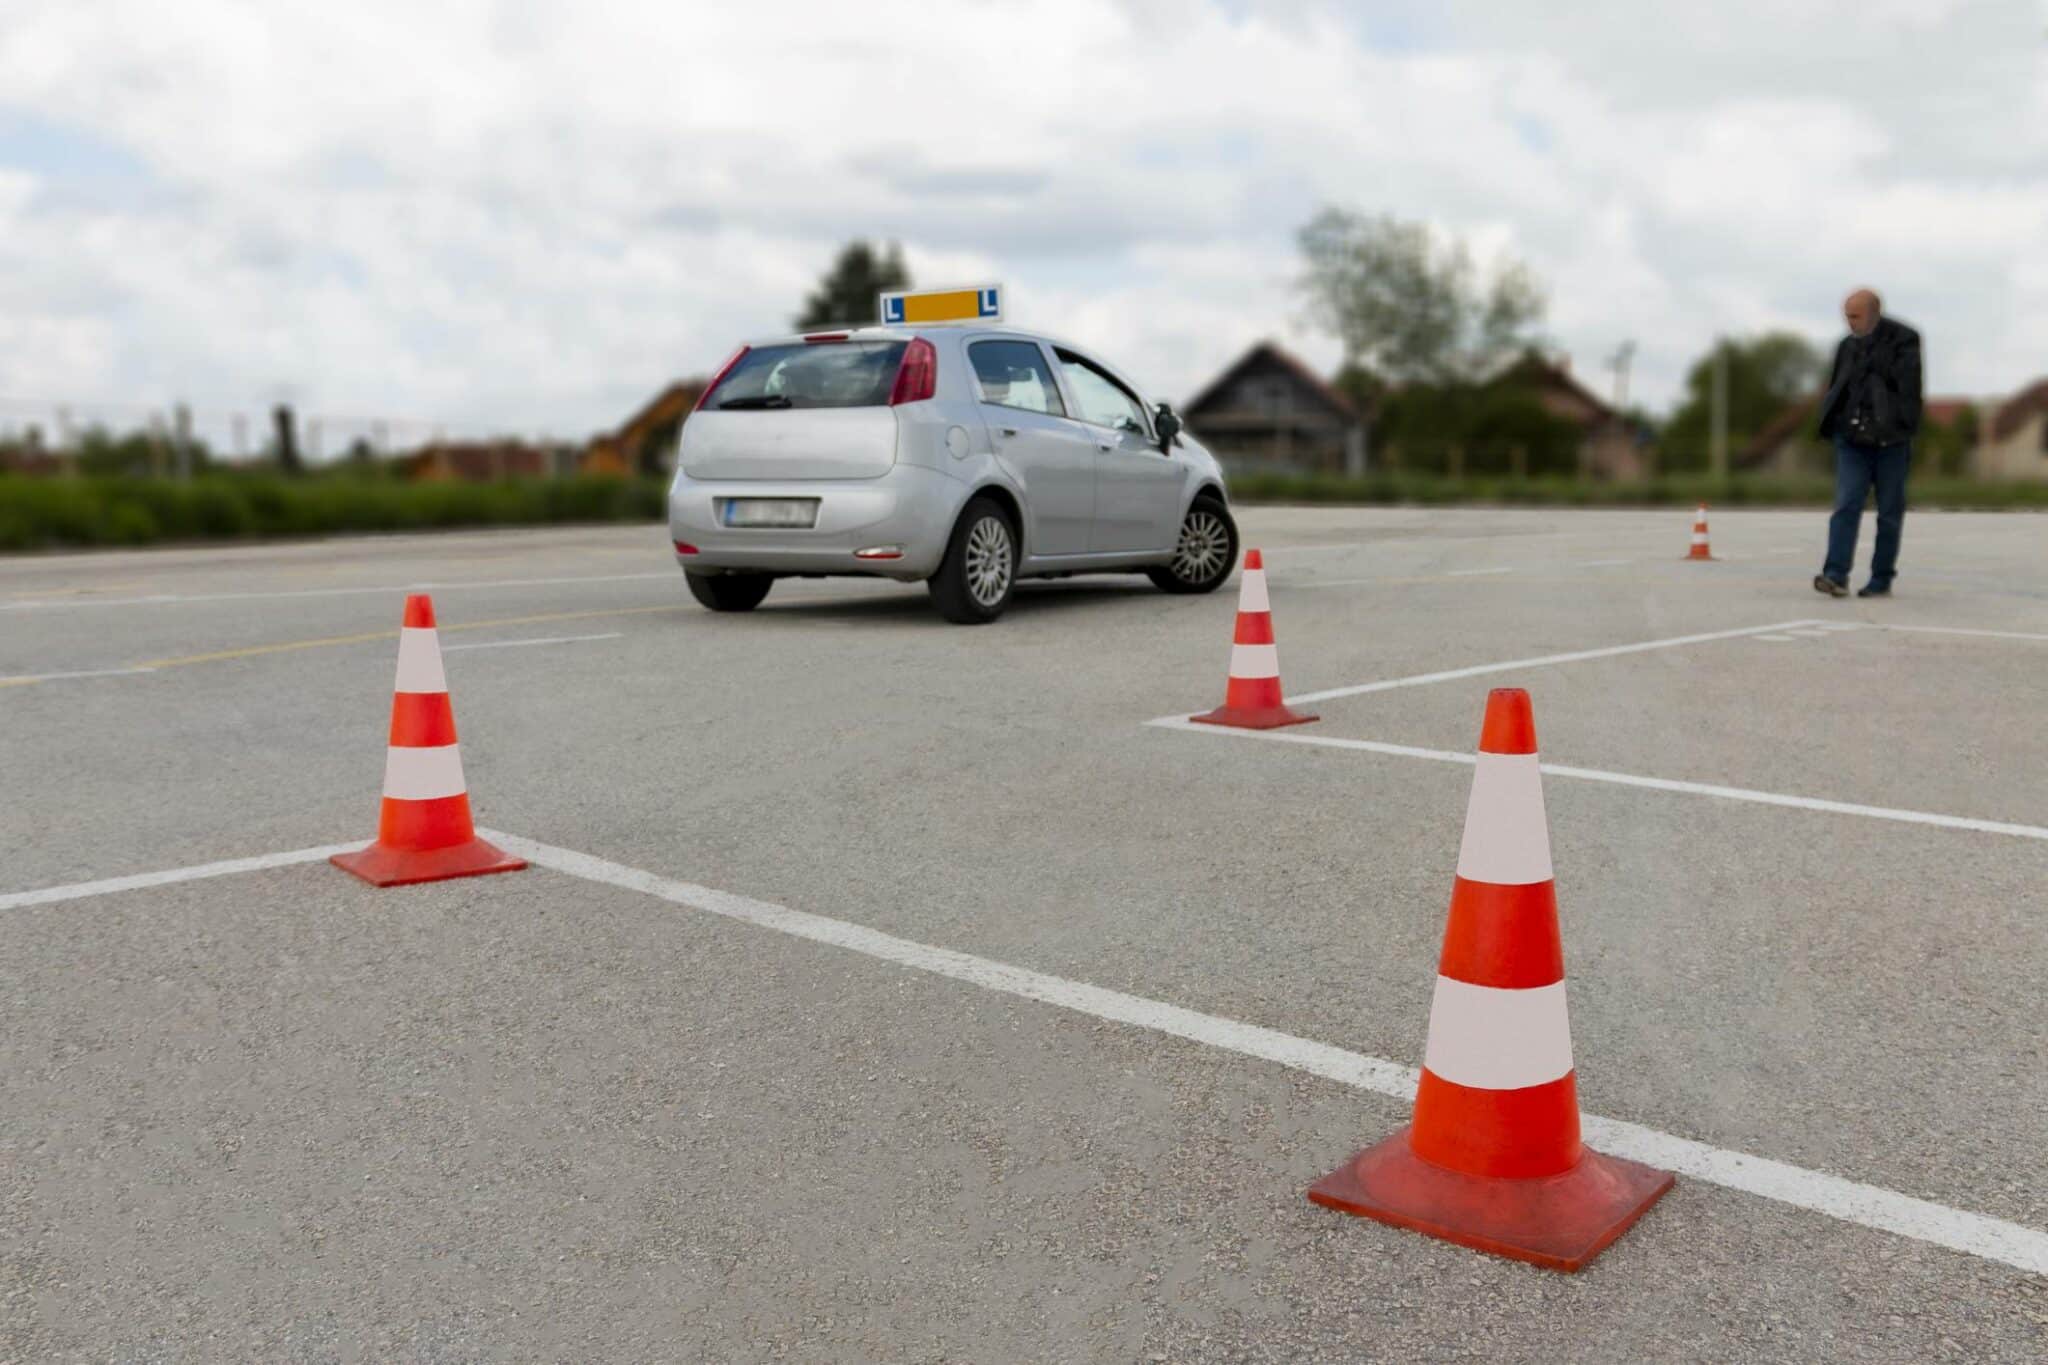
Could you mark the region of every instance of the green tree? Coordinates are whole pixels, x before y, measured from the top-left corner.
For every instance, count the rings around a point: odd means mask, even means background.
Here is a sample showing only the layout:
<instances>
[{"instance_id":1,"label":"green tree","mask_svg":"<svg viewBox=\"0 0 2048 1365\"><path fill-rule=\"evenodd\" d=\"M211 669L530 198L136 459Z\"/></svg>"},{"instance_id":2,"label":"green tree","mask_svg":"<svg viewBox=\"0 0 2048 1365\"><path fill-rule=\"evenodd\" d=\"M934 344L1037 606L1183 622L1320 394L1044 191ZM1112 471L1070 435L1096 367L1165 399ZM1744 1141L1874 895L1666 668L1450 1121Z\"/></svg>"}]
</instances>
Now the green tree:
<instances>
[{"instance_id":1,"label":"green tree","mask_svg":"<svg viewBox=\"0 0 2048 1365\"><path fill-rule=\"evenodd\" d=\"M1483 282L1462 240L1440 241L1427 225L1328 207L1299 230L1298 241L1305 263L1297 285L1307 300L1310 319L1342 342L1347 367L1362 367L1391 385L1478 383L1513 353L1536 342L1535 329L1546 309L1543 289L1528 268L1518 261L1504 261Z\"/></svg>"},{"instance_id":2,"label":"green tree","mask_svg":"<svg viewBox=\"0 0 2048 1365\"><path fill-rule=\"evenodd\" d=\"M885 251L864 240L856 240L843 247L832 266L806 300L794 324L799 330L839 324L868 324L878 320L878 294L911 287L911 278L898 243L890 242Z\"/></svg>"},{"instance_id":3,"label":"green tree","mask_svg":"<svg viewBox=\"0 0 2048 1365\"><path fill-rule=\"evenodd\" d=\"M1792 403L1815 392L1825 377L1825 359L1810 341L1794 333L1776 331L1721 342L1693 365L1686 378L1686 393L1666 425L1660 441L1659 465L1668 470L1702 470L1709 467L1715 359L1725 353L1727 365L1727 433L1731 459L1767 424Z\"/></svg>"}]
</instances>

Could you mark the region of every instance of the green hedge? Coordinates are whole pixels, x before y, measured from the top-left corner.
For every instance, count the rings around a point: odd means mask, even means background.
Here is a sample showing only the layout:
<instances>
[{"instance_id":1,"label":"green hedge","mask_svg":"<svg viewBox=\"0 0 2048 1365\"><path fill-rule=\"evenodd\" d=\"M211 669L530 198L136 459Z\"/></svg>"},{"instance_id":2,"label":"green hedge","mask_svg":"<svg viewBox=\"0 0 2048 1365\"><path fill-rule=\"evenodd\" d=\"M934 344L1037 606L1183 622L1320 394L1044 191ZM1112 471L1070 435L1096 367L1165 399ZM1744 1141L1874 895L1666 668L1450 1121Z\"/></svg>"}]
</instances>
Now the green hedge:
<instances>
[{"instance_id":1,"label":"green hedge","mask_svg":"<svg viewBox=\"0 0 2048 1365\"><path fill-rule=\"evenodd\" d=\"M1748 477L1719 481L1707 476L1662 476L1643 483L1605 482L1563 477L1501 478L1477 477L1455 480L1439 475L1392 473L1353 478L1330 475L1249 472L1230 476L1232 499L1244 503L1371 504L1505 504L1601 507L1691 506L1703 501L1715 506L1826 507L1833 501L1833 481L1824 477ZM2048 484L1994 483L1948 478L1926 478L1909 482L1909 505L1919 508L1985 509L2048 508Z\"/></svg>"},{"instance_id":2,"label":"green hedge","mask_svg":"<svg viewBox=\"0 0 2048 1365\"><path fill-rule=\"evenodd\" d=\"M184 541L503 525L658 520L665 512L665 491L660 482L609 478L504 481L491 483L407 483L339 476L298 479L251 475L213 475L182 481L117 478L36 478L0 475L0 551L63 546L137 545L167 540Z\"/></svg>"}]
</instances>

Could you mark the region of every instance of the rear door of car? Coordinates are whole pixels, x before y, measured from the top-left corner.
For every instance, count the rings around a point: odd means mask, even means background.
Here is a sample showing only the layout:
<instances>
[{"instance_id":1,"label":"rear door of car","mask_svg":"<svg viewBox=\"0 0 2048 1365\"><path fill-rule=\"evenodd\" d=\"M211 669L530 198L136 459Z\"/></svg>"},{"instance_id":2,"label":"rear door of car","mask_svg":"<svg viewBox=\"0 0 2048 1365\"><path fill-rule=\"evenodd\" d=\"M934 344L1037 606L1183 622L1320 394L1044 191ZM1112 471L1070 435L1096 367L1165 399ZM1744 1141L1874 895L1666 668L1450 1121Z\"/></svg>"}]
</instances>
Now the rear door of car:
<instances>
[{"instance_id":1,"label":"rear door of car","mask_svg":"<svg viewBox=\"0 0 2048 1365\"><path fill-rule=\"evenodd\" d=\"M1085 554L1090 547L1097 474L1095 437L1089 428L1071 419L1056 378L1052 356L1037 340L1011 335L969 338L966 351L980 406L996 454L1025 490L1027 528L1024 548L1032 555Z\"/></svg>"},{"instance_id":2,"label":"rear door of car","mask_svg":"<svg viewBox=\"0 0 2048 1365\"><path fill-rule=\"evenodd\" d=\"M1080 421L1090 429L1096 454L1096 485L1094 527L1089 548L1098 553L1167 550L1176 541L1186 467L1160 450L1144 402L1131 387L1102 364L1068 347L1055 347L1055 356Z\"/></svg>"}]
</instances>

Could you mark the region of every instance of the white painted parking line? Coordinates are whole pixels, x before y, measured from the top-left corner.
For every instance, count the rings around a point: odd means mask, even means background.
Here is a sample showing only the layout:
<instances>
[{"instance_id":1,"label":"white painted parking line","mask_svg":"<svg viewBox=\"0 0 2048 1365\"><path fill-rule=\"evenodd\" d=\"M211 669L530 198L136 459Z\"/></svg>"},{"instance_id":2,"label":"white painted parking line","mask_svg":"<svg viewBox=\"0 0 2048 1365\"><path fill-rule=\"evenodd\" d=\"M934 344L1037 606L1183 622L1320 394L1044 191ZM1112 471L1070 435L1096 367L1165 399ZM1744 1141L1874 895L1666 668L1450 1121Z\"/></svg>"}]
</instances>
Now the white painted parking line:
<instances>
[{"instance_id":1,"label":"white painted parking line","mask_svg":"<svg viewBox=\"0 0 2048 1365\"><path fill-rule=\"evenodd\" d=\"M452 652L528 646L551 645L623 638L623 632L557 637L547 637L442 645L442 652Z\"/></svg>"},{"instance_id":2,"label":"white painted parking line","mask_svg":"<svg viewBox=\"0 0 2048 1365\"><path fill-rule=\"evenodd\" d=\"M1899 632L1940 634L2034 641L2048 641L2048 634L2044 634L1963 628L1879 624L1877 628Z\"/></svg>"},{"instance_id":3,"label":"white painted parking line","mask_svg":"<svg viewBox=\"0 0 2048 1365\"><path fill-rule=\"evenodd\" d=\"M1820 629L1802 629L1785 632L1789 635L1801 638L1825 638L1833 632Z\"/></svg>"},{"instance_id":4,"label":"white painted parking line","mask_svg":"<svg viewBox=\"0 0 2048 1365\"><path fill-rule=\"evenodd\" d=\"M161 604L178 604L393 594L619 582L677 578L676 570L620 574L493 580L415 582L409 584L288 590L185 594L159 594L122 598L37 599L0 604L0 611L20 611Z\"/></svg>"},{"instance_id":5,"label":"white painted parking line","mask_svg":"<svg viewBox=\"0 0 2048 1365\"><path fill-rule=\"evenodd\" d=\"M1547 775L1692 795L2041 840L2048 840L2048 828L2016 823L1868 805L1712 784L1545 763L1540 768ZM1183 717L1167 717L1145 722L1146 726L1188 733L1322 747L1470 765L1476 762L1473 753L1439 750L1374 741L1305 734L1296 729L1260 731L1221 726L1195 724Z\"/></svg>"},{"instance_id":6,"label":"white painted parking line","mask_svg":"<svg viewBox=\"0 0 2048 1365\"><path fill-rule=\"evenodd\" d=\"M1447 576L1479 576L1511 573L1517 571L1516 566L1500 566L1496 567L1455 570L1447 571Z\"/></svg>"},{"instance_id":7,"label":"white painted parking line","mask_svg":"<svg viewBox=\"0 0 2048 1365\"><path fill-rule=\"evenodd\" d=\"M1289 704L1301 704L1455 680L1501 672L1680 647L1687 645L1781 631L1812 625L1812 621L1802 619L1735 629L1521 659L1324 690L1286 697ZM1161 717L1157 723L1172 721L1179 717Z\"/></svg>"},{"instance_id":8,"label":"white painted parking line","mask_svg":"<svg viewBox=\"0 0 2048 1365\"><path fill-rule=\"evenodd\" d=\"M0 675L0 686L15 684L39 683L48 681L134 675L156 672L154 667L137 666L103 669L83 670L17 675Z\"/></svg>"},{"instance_id":9,"label":"white painted parking line","mask_svg":"<svg viewBox=\"0 0 2048 1365\"><path fill-rule=\"evenodd\" d=\"M1413 1067L1250 1024L882 933L871 928L665 877L595 857L491 830L479 834L542 867L999 992L1150 1030L1266 1061L1411 1103L1419 1076ZM1588 1142L1600 1150L1871 1229L1889 1232L2039 1274L2048 1274L2048 1233L1830 1174L1682 1138L1636 1123L1583 1114L1581 1127Z\"/></svg>"},{"instance_id":10,"label":"white painted parking line","mask_svg":"<svg viewBox=\"0 0 2048 1365\"><path fill-rule=\"evenodd\" d=\"M1763 634L1752 637L1757 640L1771 642L1796 642L1794 634Z\"/></svg>"},{"instance_id":11,"label":"white painted parking line","mask_svg":"<svg viewBox=\"0 0 2048 1365\"><path fill-rule=\"evenodd\" d=\"M477 833L544 868L981 987L1234 1052L1410 1103L1419 1078L1416 1068L1266 1028L883 933L860 925L700 886L491 829ZM2048 1234L2010 1222L1782 1162L1716 1147L1634 1123L1584 1114L1581 1127L1589 1143L1602 1150L1866 1228L1884 1231L2038 1274L2048 1274ZM0 895L0 909L10 909L312 862L361 847L360 841Z\"/></svg>"},{"instance_id":12,"label":"white painted parking line","mask_svg":"<svg viewBox=\"0 0 2048 1365\"><path fill-rule=\"evenodd\" d=\"M42 888L0 895L0 911L261 870L323 860L335 854L357 850L367 841L358 841L215 862L188 867Z\"/></svg>"}]
</instances>

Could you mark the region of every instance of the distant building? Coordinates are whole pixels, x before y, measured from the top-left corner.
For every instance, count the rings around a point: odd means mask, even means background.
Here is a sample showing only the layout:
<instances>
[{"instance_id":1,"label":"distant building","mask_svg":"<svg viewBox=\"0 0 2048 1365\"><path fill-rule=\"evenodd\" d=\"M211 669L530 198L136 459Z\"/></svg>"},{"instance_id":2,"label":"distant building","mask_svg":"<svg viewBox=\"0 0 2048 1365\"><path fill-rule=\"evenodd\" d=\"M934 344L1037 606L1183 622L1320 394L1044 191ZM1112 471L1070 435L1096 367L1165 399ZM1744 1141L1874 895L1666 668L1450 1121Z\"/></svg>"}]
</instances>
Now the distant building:
<instances>
[{"instance_id":1,"label":"distant building","mask_svg":"<svg viewBox=\"0 0 2048 1365\"><path fill-rule=\"evenodd\" d=\"M680 430L708 381L698 378L672 382L634 413L614 432L601 434L591 439L580 460L581 471L588 474L659 476L672 472Z\"/></svg>"},{"instance_id":2,"label":"distant building","mask_svg":"<svg viewBox=\"0 0 2048 1365\"><path fill-rule=\"evenodd\" d=\"M2001 403L1986 404L1979 424L1979 443L1973 454L1973 472L1986 479L2048 481L2048 379L2041 379Z\"/></svg>"},{"instance_id":3,"label":"distant building","mask_svg":"<svg viewBox=\"0 0 2048 1365\"><path fill-rule=\"evenodd\" d=\"M1624 418L1571 375L1569 357L1552 359L1532 347L1489 380L1488 387L1526 391L1551 416L1570 424L1577 434L1577 471L1580 475L1612 480L1636 480L1648 473L1640 440Z\"/></svg>"},{"instance_id":4,"label":"distant building","mask_svg":"<svg viewBox=\"0 0 2048 1365\"><path fill-rule=\"evenodd\" d=\"M1181 414L1189 430L1233 471L1256 469L1292 472L1364 472L1366 426L1363 417L1352 403L1302 361L1270 340L1256 343L1185 404Z\"/></svg>"},{"instance_id":5,"label":"distant building","mask_svg":"<svg viewBox=\"0 0 2048 1365\"><path fill-rule=\"evenodd\" d=\"M577 455L572 445L536 445L513 439L491 441L435 442L422 447L399 461L408 479L423 481L487 482L511 478L558 478L574 471Z\"/></svg>"},{"instance_id":6,"label":"distant building","mask_svg":"<svg viewBox=\"0 0 2048 1365\"><path fill-rule=\"evenodd\" d=\"M2002 401L1950 396L1925 398L1922 410L1923 438L1934 429L1964 429L1956 439L1971 439L1958 472L1985 479L2048 481L2048 379L2043 379ZM1821 395L1815 392L1796 400L1775 416L1735 458L1736 468L1744 472L1786 475L1829 472L1832 468L1831 448L1815 433L1816 411Z\"/></svg>"}]
</instances>

